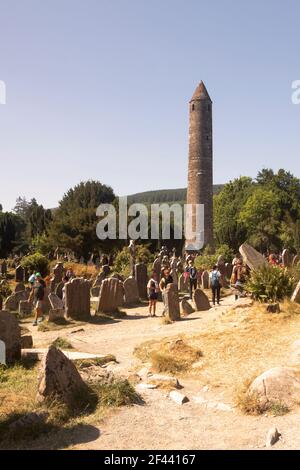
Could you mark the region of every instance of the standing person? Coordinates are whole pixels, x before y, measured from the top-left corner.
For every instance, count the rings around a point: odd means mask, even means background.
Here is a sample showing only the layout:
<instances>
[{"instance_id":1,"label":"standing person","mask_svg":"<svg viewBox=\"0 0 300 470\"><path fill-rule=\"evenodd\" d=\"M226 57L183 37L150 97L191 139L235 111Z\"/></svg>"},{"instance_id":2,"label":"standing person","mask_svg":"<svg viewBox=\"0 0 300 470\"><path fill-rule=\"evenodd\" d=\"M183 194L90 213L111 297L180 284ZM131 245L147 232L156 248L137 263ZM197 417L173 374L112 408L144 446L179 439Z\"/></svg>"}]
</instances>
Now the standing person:
<instances>
[{"instance_id":1,"label":"standing person","mask_svg":"<svg viewBox=\"0 0 300 470\"><path fill-rule=\"evenodd\" d=\"M193 260L190 259L188 266L186 269L186 271L189 275L189 285L190 295L190 299L192 299L193 289L194 291L197 287L197 270L194 266Z\"/></svg>"},{"instance_id":2,"label":"standing person","mask_svg":"<svg viewBox=\"0 0 300 470\"><path fill-rule=\"evenodd\" d=\"M62 300L64 308L65 308L65 289L66 283L70 280L68 276L64 276L62 280L63 284L64 284L62 288Z\"/></svg>"},{"instance_id":3,"label":"standing person","mask_svg":"<svg viewBox=\"0 0 300 470\"><path fill-rule=\"evenodd\" d=\"M149 314L150 318L151 316L155 317L156 315L156 305L158 297L159 286L157 280L157 276L156 272L153 272L151 278L148 283L147 285L147 289L149 301ZM152 307L153 309L153 316L152 313Z\"/></svg>"},{"instance_id":4,"label":"standing person","mask_svg":"<svg viewBox=\"0 0 300 470\"><path fill-rule=\"evenodd\" d=\"M245 274L242 260L241 260L234 266L230 283L235 287L236 291L235 296L235 300L237 300L243 295L244 291L244 287L243 285L245 281Z\"/></svg>"},{"instance_id":5,"label":"standing person","mask_svg":"<svg viewBox=\"0 0 300 470\"><path fill-rule=\"evenodd\" d=\"M166 267L163 271L162 277L159 284L159 287L162 293L162 297L164 305L164 308L162 314L164 317L166 309L165 290L168 284L173 283L173 279L171 275L170 274L170 270L167 268Z\"/></svg>"},{"instance_id":6,"label":"standing person","mask_svg":"<svg viewBox=\"0 0 300 470\"><path fill-rule=\"evenodd\" d=\"M221 284L220 280L221 278L221 274L219 270L217 265L215 265L209 275L212 292L212 301L214 306L217 299L217 304L220 305L220 296Z\"/></svg>"},{"instance_id":7,"label":"standing person","mask_svg":"<svg viewBox=\"0 0 300 470\"><path fill-rule=\"evenodd\" d=\"M38 322L39 323L43 321L43 304L45 295L45 291L46 285L40 273L36 273L35 275L36 279L35 283L33 287L32 294L34 299L35 307L35 316L33 324L33 326L36 326Z\"/></svg>"}]
</instances>

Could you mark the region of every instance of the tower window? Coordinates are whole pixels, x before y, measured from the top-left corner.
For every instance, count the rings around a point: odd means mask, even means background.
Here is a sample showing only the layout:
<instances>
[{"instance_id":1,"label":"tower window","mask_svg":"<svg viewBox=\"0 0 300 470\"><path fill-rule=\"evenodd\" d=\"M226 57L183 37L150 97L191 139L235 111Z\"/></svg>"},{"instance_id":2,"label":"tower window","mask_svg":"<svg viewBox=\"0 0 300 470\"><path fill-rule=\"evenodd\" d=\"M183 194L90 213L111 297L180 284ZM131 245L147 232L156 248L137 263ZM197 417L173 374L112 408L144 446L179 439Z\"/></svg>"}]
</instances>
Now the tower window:
<instances>
[{"instance_id":1,"label":"tower window","mask_svg":"<svg viewBox=\"0 0 300 470\"><path fill-rule=\"evenodd\" d=\"M194 103L193 105L192 103L191 110L194 111L195 107Z\"/></svg>"}]
</instances>

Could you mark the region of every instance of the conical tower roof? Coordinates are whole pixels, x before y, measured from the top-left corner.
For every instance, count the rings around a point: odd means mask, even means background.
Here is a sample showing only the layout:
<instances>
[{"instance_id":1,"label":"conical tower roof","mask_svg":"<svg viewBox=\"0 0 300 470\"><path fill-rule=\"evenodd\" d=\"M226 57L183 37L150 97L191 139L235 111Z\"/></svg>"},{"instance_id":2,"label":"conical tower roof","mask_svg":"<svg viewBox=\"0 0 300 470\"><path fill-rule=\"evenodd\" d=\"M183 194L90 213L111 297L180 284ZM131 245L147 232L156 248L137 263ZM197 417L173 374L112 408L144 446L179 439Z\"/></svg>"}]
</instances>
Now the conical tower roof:
<instances>
[{"instance_id":1,"label":"conical tower roof","mask_svg":"<svg viewBox=\"0 0 300 470\"><path fill-rule=\"evenodd\" d=\"M195 90L193 95L191 99L191 101L200 100L207 100L211 101L211 99L203 82L204 81L201 81Z\"/></svg>"}]
</instances>

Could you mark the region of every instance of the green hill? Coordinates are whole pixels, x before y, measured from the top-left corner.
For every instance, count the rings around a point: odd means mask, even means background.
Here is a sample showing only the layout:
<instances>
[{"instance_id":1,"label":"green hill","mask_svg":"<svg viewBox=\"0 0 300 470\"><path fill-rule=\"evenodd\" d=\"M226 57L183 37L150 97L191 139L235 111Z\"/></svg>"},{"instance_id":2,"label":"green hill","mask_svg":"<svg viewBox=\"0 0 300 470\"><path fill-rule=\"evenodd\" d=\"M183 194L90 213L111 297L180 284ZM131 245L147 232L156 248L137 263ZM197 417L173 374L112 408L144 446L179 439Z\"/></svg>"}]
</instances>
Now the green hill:
<instances>
[{"instance_id":1,"label":"green hill","mask_svg":"<svg viewBox=\"0 0 300 470\"><path fill-rule=\"evenodd\" d=\"M179 188L177 189L169 189L155 190L149 191L133 194L128 196L128 204L138 203L142 203L148 205L148 204L163 203L167 202L168 203L184 203L186 200L186 196L187 188ZM213 190L215 195L222 189L223 185L214 185Z\"/></svg>"}]
</instances>

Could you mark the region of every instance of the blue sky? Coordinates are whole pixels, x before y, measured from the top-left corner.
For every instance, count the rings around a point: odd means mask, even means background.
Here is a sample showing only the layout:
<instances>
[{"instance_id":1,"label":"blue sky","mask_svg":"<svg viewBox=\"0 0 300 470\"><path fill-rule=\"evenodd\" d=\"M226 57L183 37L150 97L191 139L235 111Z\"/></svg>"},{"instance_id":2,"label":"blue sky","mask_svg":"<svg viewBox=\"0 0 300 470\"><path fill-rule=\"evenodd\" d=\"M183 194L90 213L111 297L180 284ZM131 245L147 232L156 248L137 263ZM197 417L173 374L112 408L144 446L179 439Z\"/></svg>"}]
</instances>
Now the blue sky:
<instances>
[{"instance_id":1,"label":"blue sky","mask_svg":"<svg viewBox=\"0 0 300 470\"><path fill-rule=\"evenodd\" d=\"M43 0L0 0L0 79L7 84L7 105L0 105L0 201L6 210L12 209L17 196L36 197L45 207L55 207L65 191L82 180L97 179L112 186L119 196L152 189L185 187L187 178L188 134L188 102L198 82L203 79L214 103L214 183L223 183L240 175L255 176L262 167L287 168L300 178L299 150L300 105L293 105L291 99L291 83L300 78L300 4L298 0L266 0L262 1L222 0Z\"/></svg>"}]
</instances>

